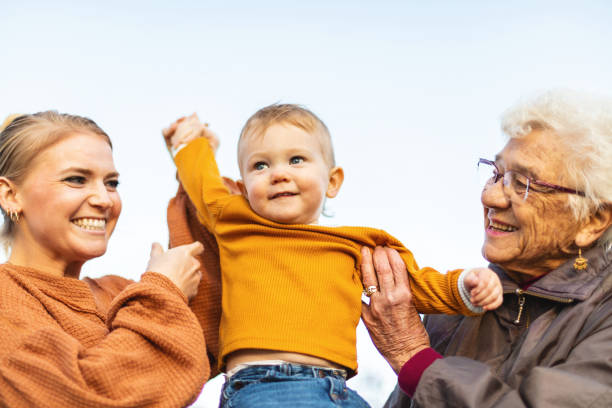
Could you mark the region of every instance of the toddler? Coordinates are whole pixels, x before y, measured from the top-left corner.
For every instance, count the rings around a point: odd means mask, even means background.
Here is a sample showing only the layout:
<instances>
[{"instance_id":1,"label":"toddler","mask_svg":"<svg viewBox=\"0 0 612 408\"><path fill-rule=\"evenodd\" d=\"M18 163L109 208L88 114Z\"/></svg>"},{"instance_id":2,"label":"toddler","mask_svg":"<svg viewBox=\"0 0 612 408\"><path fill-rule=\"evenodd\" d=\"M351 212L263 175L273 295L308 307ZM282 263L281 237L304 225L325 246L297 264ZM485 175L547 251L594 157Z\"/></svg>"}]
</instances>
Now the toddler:
<instances>
[{"instance_id":1,"label":"toddler","mask_svg":"<svg viewBox=\"0 0 612 408\"><path fill-rule=\"evenodd\" d=\"M361 258L360 247L388 246L397 250L406 264L415 305L420 313L476 314L500 306L502 293L499 278L489 269L456 270L443 274L431 268L419 269L411 253L397 240L383 231L364 227L328 227L317 225L326 199L337 196L344 179L343 169L336 165L328 129L318 117L299 105L277 104L260 109L245 124L238 143L238 161L241 177L237 183L242 195L232 195L222 182L214 156L218 141L213 132L194 115L180 120L164 132L167 146L173 154L180 181L197 209L200 221L217 238L222 278L222 308L219 363L229 378L224 386L221 406L244 406L287 406L308 400L314 407L341 402L348 407L364 407L368 404L345 385L346 377L356 374L356 327L360 318L362 285L358 268ZM377 288L368 288L370 294Z\"/></svg>"}]
</instances>

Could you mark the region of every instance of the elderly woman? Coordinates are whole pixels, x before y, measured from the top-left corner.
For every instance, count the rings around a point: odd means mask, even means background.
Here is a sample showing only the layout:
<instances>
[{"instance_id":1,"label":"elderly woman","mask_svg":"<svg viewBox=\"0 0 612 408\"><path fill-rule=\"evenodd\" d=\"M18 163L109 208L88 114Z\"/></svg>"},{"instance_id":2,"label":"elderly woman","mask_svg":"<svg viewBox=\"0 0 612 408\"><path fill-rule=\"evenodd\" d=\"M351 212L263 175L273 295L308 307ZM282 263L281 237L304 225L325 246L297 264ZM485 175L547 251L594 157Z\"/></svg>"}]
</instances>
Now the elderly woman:
<instances>
[{"instance_id":1,"label":"elderly woman","mask_svg":"<svg viewBox=\"0 0 612 408\"><path fill-rule=\"evenodd\" d=\"M121 202L117 191L118 174L114 166L110 139L94 122L85 118L52 112L12 117L0 134L0 204L4 217L3 237L10 247L8 262L0 266L0 405L15 407L182 407L196 399L207 372L204 339L198 321L187 305L187 300L195 294L200 277L196 256L203 249L199 243L180 247L164 252L158 244L154 244L147 270L137 284L116 277L85 281L79 279L81 268L86 261L104 254L121 210Z\"/></svg>"},{"instance_id":2,"label":"elderly woman","mask_svg":"<svg viewBox=\"0 0 612 408\"><path fill-rule=\"evenodd\" d=\"M552 91L522 102L505 112L501 126L509 138L508 144L491 160L480 159L479 167L489 175L482 193L484 212L485 240L481 251L504 283L504 302L500 308L475 317L453 316L426 316L425 323L429 338L411 304L404 267L392 250L379 248L363 262L364 285L380 284L380 292L372 295L370 305L364 307L362 316L378 349L398 374L399 385L386 403L388 407L421 406L486 407L491 406L612 407L612 209L612 101L568 91Z\"/></svg>"}]
</instances>

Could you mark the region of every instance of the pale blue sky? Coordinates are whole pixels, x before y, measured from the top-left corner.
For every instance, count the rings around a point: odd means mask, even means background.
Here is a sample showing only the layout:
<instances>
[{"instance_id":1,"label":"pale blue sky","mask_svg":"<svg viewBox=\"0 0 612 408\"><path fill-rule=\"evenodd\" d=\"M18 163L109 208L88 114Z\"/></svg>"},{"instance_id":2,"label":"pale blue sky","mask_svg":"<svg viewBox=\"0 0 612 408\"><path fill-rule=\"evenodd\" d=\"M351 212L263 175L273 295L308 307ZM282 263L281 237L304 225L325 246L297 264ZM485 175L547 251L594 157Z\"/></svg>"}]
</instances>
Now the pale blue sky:
<instances>
[{"instance_id":1,"label":"pale blue sky","mask_svg":"<svg viewBox=\"0 0 612 408\"><path fill-rule=\"evenodd\" d=\"M176 189L173 166L161 140L160 129L177 116L195 111L217 131L222 139L218 158L223 174L238 177L234 148L239 131L248 116L259 108L276 101L302 103L319 115L331 130L338 163L345 168L346 181L338 197L328 203L336 215L329 223L382 227L396 236L414 253L419 264L443 269L485 264L480 254L483 221L474 163L479 156L492 157L504 144L497 121L500 113L521 96L548 87L568 87L612 94L612 5L606 1L460 1L308 1L209 2L205 1L131 1L44 1L2 2L0 21L0 115L50 109L90 116L109 133L114 142L116 165L121 174L122 215L106 256L86 264L83 275L119 274L136 280L146 266L151 241L166 243L165 205ZM394 374L373 350L360 330L360 373L351 384L375 406L379 406L394 384ZM195 406L216 406L218 379L203 395Z\"/></svg>"}]
</instances>

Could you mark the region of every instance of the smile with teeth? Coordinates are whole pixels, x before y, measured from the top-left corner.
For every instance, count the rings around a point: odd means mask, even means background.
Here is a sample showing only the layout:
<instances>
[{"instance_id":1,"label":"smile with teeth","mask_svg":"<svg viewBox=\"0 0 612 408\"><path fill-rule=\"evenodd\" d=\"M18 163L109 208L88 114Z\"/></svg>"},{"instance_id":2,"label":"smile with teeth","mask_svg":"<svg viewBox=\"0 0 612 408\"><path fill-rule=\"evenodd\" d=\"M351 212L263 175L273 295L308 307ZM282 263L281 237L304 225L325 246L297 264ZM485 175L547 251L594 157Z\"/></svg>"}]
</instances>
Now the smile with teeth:
<instances>
[{"instance_id":1,"label":"smile with teeth","mask_svg":"<svg viewBox=\"0 0 612 408\"><path fill-rule=\"evenodd\" d=\"M518 228L507 224L504 224L490 220L489 223L489 228L506 232L512 232L518 230Z\"/></svg>"},{"instance_id":2,"label":"smile with teeth","mask_svg":"<svg viewBox=\"0 0 612 408\"><path fill-rule=\"evenodd\" d=\"M83 229L94 231L104 231L106 224L106 219L90 218L80 218L72 220L72 223Z\"/></svg>"}]
</instances>

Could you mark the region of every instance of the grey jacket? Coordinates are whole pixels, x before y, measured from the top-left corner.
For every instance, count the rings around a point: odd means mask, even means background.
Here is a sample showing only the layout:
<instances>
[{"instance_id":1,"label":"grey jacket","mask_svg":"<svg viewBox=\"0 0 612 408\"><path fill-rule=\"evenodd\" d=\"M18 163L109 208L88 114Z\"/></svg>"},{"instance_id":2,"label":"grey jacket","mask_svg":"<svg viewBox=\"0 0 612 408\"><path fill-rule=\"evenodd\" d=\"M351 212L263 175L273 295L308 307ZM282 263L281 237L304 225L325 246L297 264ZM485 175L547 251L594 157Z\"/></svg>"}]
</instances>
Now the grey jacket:
<instances>
[{"instance_id":1,"label":"grey jacket","mask_svg":"<svg viewBox=\"0 0 612 408\"><path fill-rule=\"evenodd\" d=\"M504 302L500 308L477 317L430 315L425 320L432 347L446 358L437 360L423 372L414 396L413 407L612 407L612 250L606 251L598 246L584 255L589 261L587 270L575 271L571 261L543 277L525 291L521 291L499 266L491 265L501 278L504 289ZM384 407L411 407L411 400L397 386Z\"/></svg>"}]
</instances>

